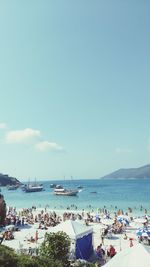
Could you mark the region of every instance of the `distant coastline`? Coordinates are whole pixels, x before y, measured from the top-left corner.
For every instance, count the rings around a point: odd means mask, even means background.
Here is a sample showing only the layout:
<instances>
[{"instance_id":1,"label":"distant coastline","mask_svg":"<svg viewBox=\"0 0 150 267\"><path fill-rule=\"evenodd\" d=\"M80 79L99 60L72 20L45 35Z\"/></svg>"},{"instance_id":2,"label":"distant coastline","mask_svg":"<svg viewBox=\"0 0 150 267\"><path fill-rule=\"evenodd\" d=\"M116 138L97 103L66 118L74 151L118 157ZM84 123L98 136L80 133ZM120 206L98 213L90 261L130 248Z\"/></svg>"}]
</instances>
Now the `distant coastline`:
<instances>
[{"instance_id":1,"label":"distant coastline","mask_svg":"<svg viewBox=\"0 0 150 267\"><path fill-rule=\"evenodd\" d=\"M150 179L150 164L137 168L134 168L120 169L104 176L99 179L116 179L120 180L127 179Z\"/></svg>"}]
</instances>

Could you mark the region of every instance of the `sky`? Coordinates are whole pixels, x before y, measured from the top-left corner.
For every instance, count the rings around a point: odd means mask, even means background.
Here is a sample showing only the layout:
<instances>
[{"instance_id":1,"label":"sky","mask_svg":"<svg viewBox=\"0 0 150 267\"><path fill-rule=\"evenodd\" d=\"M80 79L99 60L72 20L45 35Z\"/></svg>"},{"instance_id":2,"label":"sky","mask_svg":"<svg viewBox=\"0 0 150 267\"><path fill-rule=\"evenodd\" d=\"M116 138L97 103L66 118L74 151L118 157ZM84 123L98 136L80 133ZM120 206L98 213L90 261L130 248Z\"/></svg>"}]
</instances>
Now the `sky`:
<instances>
[{"instance_id":1,"label":"sky","mask_svg":"<svg viewBox=\"0 0 150 267\"><path fill-rule=\"evenodd\" d=\"M139 167L150 163L150 18L149 14L150 6L150 0L73 0L28 0L24 1L14 0L0 0L0 149L1 153L0 160L0 172L8 174L21 180L34 179L68 179L72 176L76 179L92 179L100 177L121 168Z\"/></svg>"}]
</instances>

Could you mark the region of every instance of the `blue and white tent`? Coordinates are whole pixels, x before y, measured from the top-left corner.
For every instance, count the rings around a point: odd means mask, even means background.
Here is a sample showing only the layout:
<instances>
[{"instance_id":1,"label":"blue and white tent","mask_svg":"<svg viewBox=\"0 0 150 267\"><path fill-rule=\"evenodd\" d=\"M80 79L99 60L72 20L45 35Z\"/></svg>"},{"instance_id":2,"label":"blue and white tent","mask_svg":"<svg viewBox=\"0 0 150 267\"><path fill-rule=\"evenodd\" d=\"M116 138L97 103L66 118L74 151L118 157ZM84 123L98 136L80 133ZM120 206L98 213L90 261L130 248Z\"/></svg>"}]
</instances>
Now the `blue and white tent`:
<instances>
[{"instance_id":1,"label":"blue and white tent","mask_svg":"<svg viewBox=\"0 0 150 267\"><path fill-rule=\"evenodd\" d=\"M68 220L56 226L51 229L51 232L56 232L61 231L65 232L70 238L73 245L74 243L75 249L75 258L77 259L81 259L88 260L90 257L93 251L93 228L89 227L78 222L76 221Z\"/></svg>"},{"instance_id":2,"label":"blue and white tent","mask_svg":"<svg viewBox=\"0 0 150 267\"><path fill-rule=\"evenodd\" d=\"M118 217L117 220L121 223L125 225L129 225L129 221L126 219L122 217Z\"/></svg>"},{"instance_id":3,"label":"blue and white tent","mask_svg":"<svg viewBox=\"0 0 150 267\"><path fill-rule=\"evenodd\" d=\"M150 228L139 228L136 232L136 233L138 236L142 236L145 237L143 236L147 237L150 236Z\"/></svg>"}]
</instances>

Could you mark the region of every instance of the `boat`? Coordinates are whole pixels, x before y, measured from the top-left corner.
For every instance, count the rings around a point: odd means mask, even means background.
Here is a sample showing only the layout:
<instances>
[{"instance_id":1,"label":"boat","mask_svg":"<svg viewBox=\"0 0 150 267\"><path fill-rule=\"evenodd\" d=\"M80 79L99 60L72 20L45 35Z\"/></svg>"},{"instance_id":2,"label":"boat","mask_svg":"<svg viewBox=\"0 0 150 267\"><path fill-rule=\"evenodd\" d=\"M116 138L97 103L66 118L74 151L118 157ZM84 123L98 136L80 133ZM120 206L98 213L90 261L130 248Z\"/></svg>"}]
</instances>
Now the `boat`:
<instances>
[{"instance_id":1,"label":"boat","mask_svg":"<svg viewBox=\"0 0 150 267\"><path fill-rule=\"evenodd\" d=\"M55 195L66 196L76 196L80 191L80 189L79 191L77 187L77 189L64 188L64 187L60 185L56 185L55 190L54 188L54 193ZM71 175L71 179L72 181L72 177ZM65 181L65 176L64 179Z\"/></svg>"},{"instance_id":2,"label":"boat","mask_svg":"<svg viewBox=\"0 0 150 267\"><path fill-rule=\"evenodd\" d=\"M69 189L65 188L60 185L57 185L54 190L54 194L56 195L63 196L76 196L79 192L79 190L77 189Z\"/></svg>"},{"instance_id":3,"label":"boat","mask_svg":"<svg viewBox=\"0 0 150 267\"><path fill-rule=\"evenodd\" d=\"M7 188L9 190L16 190L18 187L18 185L8 185Z\"/></svg>"},{"instance_id":4,"label":"boat","mask_svg":"<svg viewBox=\"0 0 150 267\"><path fill-rule=\"evenodd\" d=\"M62 188L56 188L54 189L54 193L55 195L68 196L76 196L77 195L79 191L75 189L67 189L60 186Z\"/></svg>"},{"instance_id":5,"label":"boat","mask_svg":"<svg viewBox=\"0 0 150 267\"><path fill-rule=\"evenodd\" d=\"M61 187L63 186L57 185L54 190L54 193L59 193L60 191L60 193L65 191L65 188Z\"/></svg>"},{"instance_id":6,"label":"boat","mask_svg":"<svg viewBox=\"0 0 150 267\"><path fill-rule=\"evenodd\" d=\"M79 189L83 189L83 186L78 185L80 186L76 187Z\"/></svg>"},{"instance_id":7,"label":"boat","mask_svg":"<svg viewBox=\"0 0 150 267\"><path fill-rule=\"evenodd\" d=\"M57 185L55 183L51 183L53 184L50 184L50 188L56 188Z\"/></svg>"},{"instance_id":8,"label":"boat","mask_svg":"<svg viewBox=\"0 0 150 267\"><path fill-rule=\"evenodd\" d=\"M43 191L43 185L41 184L37 184L36 182L34 183L27 183L29 184L25 185L24 190L26 193L37 192Z\"/></svg>"}]
</instances>

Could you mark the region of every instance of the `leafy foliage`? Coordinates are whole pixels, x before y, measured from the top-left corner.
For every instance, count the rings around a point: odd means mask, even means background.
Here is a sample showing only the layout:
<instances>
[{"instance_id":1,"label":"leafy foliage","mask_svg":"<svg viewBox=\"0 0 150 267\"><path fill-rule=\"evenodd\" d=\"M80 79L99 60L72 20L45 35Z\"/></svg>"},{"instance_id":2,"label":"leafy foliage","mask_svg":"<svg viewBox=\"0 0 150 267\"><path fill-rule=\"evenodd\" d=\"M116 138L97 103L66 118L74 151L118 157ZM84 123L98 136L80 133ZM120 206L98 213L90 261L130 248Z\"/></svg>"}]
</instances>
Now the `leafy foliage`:
<instances>
[{"instance_id":1,"label":"leafy foliage","mask_svg":"<svg viewBox=\"0 0 150 267\"><path fill-rule=\"evenodd\" d=\"M3 267L18 267L18 257L12 249L6 246L0 245L0 266Z\"/></svg>"},{"instance_id":2,"label":"leafy foliage","mask_svg":"<svg viewBox=\"0 0 150 267\"><path fill-rule=\"evenodd\" d=\"M62 267L64 266L62 262L56 260L56 261L51 260L51 259L46 260L39 258L41 257L32 258L28 255L18 255L10 248L6 246L2 245L0 245L0 267Z\"/></svg>"},{"instance_id":3,"label":"leafy foliage","mask_svg":"<svg viewBox=\"0 0 150 267\"><path fill-rule=\"evenodd\" d=\"M59 232L55 233L48 233L45 235L45 239L40 248L39 254L40 256L41 257L47 261L50 259L54 262L56 262L57 260L57 267L60 266L67 266L68 264L68 256L70 248L70 240L67 234L63 232ZM58 264L59 262L60 264L59 266ZM61 265L62 264L64 265Z\"/></svg>"},{"instance_id":4,"label":"leafy foliage","mask_svg":"<svg viewBox=\"0 0 150 267\"><path fill-rule=\"evenodd\" d=\"M19 262L18 267L44 267L42 263L41 264L37 258L31 258L30 256L26 255L20 255L18 256Z\"/></svg>"}]
</instances>

